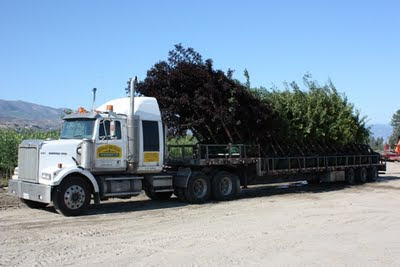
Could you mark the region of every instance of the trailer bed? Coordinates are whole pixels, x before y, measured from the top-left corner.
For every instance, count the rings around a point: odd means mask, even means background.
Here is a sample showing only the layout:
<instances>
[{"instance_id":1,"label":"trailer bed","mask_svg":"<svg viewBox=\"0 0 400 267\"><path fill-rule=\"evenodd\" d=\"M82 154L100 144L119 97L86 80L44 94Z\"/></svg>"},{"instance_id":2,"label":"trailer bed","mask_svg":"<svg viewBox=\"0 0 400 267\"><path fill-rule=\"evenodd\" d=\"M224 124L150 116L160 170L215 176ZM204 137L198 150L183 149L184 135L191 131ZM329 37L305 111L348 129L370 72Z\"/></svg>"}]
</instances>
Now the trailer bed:
<instances>
[{"instance_id":1,"label":"trailer bed","mask_svg":"<svg viewBox=\"0 0 400 267\"><path fill-rule=\"evenodd\" d=\"M197 144L195 145L169 145L168 150L166 164L169 166L192 167L207 166L226 166L237 167L255 165L258 176L266 176L287 174L306 173L334 171L344 170L347 168L355 168L376 166L379 171L386 171L386 161L380 154L376 153L353 155L321 155L307 156L285 157L276 157L274 156L262 157L260 151L260 147L256 145L230 144Z\"/></svg>"}]
</instances>

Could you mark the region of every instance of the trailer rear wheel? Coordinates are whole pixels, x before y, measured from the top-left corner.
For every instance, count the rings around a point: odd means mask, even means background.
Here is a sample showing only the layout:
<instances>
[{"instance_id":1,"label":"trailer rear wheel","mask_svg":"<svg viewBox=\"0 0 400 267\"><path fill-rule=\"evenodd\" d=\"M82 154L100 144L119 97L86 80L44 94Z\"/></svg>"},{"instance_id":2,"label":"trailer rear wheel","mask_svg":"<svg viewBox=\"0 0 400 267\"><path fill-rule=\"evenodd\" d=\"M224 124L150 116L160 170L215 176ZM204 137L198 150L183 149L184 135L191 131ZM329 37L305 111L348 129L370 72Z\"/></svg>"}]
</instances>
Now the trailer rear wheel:
<instances>
[{"instance_id":1,"label":"trailer rear wheel","mask_svg":"<svg viewBox=\"0 0 400 267\"><path fill-rule=\"evenodd\" d=\"M146 196L153 200L167 200L171 198L172 194L172 192L153 192L155 191L151 188L146 188L145 191Z\"/></svg>"},{"instance_id":2,"label":"trailer rear wheel","mask_svg":"<svg viewBox=\"0 0 400 267\"><path fill-rule=\"evenodd\" d=\"M211 191L211 187L209 177L205 175L205 174L201 172L196 172L198 173L193 173L189 179L188 183L187 188L184 189L185 197L188 202L196 204L200 204L206 202L209 198Z\"/></svg>"},{"instance_id":3,"label":"trailer rear wheel","mask_svg":"<svg viewBox=\"0 0 400 267\"><path fill-rule=\"evenodd\" d=\"M21 198L20 199L22 203L23 203L30 208L37 209L41 209L45 208L48 204L49 203L45 203L34 201Z\"/></svg>"},{"instance_id":4,"label":"trailer rear wheel","mask_svg":"<svg viewBox=\"0 0 400 267\"><path fill-rule=\"evenodd\" d=\"M222 201L229 200L234 199L237 193L237 188L238 178L234 175L228 172L224 171L219 171L214 177L212 183L212 191L213 197L217 200Z\"/></svg>"},{"instance_id":5,"label":"trailer rear wheel","mask_svg":"<svg viewBox=\"0 0 400 267\"><path fill-rule=\"evenodd\" d=\"M367 171L365 167L360 167L362 168L358 168L356 172L356 178L358 182L363 183L367 182Z\"/></svg>"},{"instance_id":6,"label":"trailer rear wheel","mask_svg":"<svg viewBox=\"0 0 400 267\"><path fill-rule=\"evenodd\" d=\"M368 181L375 182L379 176L378 168L375 166L374 166L368 170Z\"/></svg>"},{"instance_id":7,"label":"trailer rear wheel","mask_svg":"<svg viewBox=\"0 0 400 267\"><path fill-rule=\"evenodd\" d=\"M345 175L345 179L348 185L349 184L351 185L355 184L355 172L353 168L348 168L346 171Z\"/></svg>"},{"instance_id":8,"label":"trailer rear wheel","mask_svg":"<svg viewBox=\"0 0 400 267\"><path fill-rule=\"evenodd\" d=\"M60 184L53 193L53 203L55 208L57 212L65 216L76 216L82 214L89 207L91 196L90 188L86 181L79 177L71 177Z\"/></svg>"}]
</instances>

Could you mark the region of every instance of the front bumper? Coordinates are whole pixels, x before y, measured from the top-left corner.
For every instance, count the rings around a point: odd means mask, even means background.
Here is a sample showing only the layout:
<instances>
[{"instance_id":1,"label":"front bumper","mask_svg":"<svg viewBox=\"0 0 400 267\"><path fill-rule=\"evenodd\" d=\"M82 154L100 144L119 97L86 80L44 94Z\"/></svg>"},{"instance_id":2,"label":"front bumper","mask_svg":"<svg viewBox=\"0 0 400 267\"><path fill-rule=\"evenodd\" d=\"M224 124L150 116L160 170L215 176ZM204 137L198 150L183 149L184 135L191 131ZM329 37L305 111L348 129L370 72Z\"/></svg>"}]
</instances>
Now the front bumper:
<instances>
[{"instance_id":1,"label":"front bumper","mask_svg":"<svg viewBox=\"0 0 400 267\"><path fill-rule=\"evenodd\" d=\"M10 195L17 196L17 197L34 201L46 203L50 203L51 201L51 186L47 185L32 183L26 182L19 180L11 180L9 181L8 190L8 194Z\"/></svg>"}]
</instances>

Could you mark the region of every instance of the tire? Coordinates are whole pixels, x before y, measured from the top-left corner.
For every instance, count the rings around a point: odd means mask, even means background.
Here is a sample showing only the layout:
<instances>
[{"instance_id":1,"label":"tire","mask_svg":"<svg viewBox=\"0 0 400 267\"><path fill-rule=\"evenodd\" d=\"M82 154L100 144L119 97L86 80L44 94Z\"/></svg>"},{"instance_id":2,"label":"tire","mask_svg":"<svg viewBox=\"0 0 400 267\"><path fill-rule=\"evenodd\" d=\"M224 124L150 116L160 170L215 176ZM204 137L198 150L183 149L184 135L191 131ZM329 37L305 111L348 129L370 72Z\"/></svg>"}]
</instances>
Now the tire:
<instances>
[{"instance_id":1,"label":"tire","mask_svg":"<svg viewBox=\"0 0 400 267\"><path fill-rule=\"evenodd\" d=\"M208 176L201 172L196 172L198 173L192 173L191 177L189 179L188 183L187 188L184 189L185 198L189 203L196 204L200 204L204 203L209 199L211 192L211 186L210 181Z\"/></svg>"},{"instance_id":2,"label":"tire","mask_svg":"<svg viewBox=\"0 0 400 267\"><path fill-rule=\"evenodd\" d=\"M356 172L356 178L357 182L362 183L368 182L367 181L367 169L364 167L360 167L362 168L358 168Z\"/></svg>"},{"instance_id":3,"label":"tire","mask_svg":"<svg viewBox=\"0 0 400 267\"><path fill-rule=\"evenodd\" d=\"M187 202L185 195L184 188L176 188L174 193L180 201L185 202Z\"/></svg>"},{"instance_id":4,"label":"tire","mask_svg":"<svg viewBox=\"0 0 400 267\"><path fill-rule=\"evenodd\" d=\"M53 197L53 203L55 208L57 212L65 216L76 216L82 214L86 211L89 206L91 198L91 193L90 188L87 182L83 178L77 177L71 177L63 182L54 190Z\"/></svg>"},{"instance_id":5,"label":"tire","mask_svg":"<svg viewBox=\"0 0 400 267\"><path fill-rule=\"evenodd\" d=\"M223 201L230 200L235 198L237 194L237 186L238 180L237 176L225 171L219 171L214 177L212 181L212 194L215 199L219 201Z\"/></svg>"},{"instance_id":6,"label":"tire","mask_svg":"<svg viewBox=\"0 0 400 267\"><path fill-rule=\"evenodd\" d=\"M379 176L379 172L377 167L375 166L371 167L368 171L368 181L371 182L376 182Z\"/></svg>"},{"instance_id":7,"label":"tire","mask_svg":"<svg viewBox=\"0 0 400 267\"><path fill-rule=\"evenodd\" d=\"M346 183L351 185L355 184L355 172L353 168L349 168L346 170L345 177Z\"/></svg>"},{"instance_id":8,"label":"tire","mask_svg":"<svg viewBox=\"0 0 400 267\"><path fill-rule=\"evenodd\" d=\"M28 207L34 209L42 209L48 206L48 203L45 203L34 201L21 198L20 197L21 202L25 204Z\"/></svg>"},{"instance_id":9,"label":"tire","mask_svg":"<svg viewBox=\"0 0 400 267\"><path fill-rule=\"evenodd\" d=\"M153 192L155 191L151 188L146 188L145 191L146 196L153 200L167 200L171 198L172 194L172 192Z\"/></svg>"},{"instance_id":10,"label":"tire","mask_svg":"<svg viewBox=\"0 0 400 267\"><path fill-rule=\"evenodd\" d=\"M237 178L236 191L236 197L237 197L241 194L242 190L240 180L240 178Z\"/></svg>"}]
</instances>

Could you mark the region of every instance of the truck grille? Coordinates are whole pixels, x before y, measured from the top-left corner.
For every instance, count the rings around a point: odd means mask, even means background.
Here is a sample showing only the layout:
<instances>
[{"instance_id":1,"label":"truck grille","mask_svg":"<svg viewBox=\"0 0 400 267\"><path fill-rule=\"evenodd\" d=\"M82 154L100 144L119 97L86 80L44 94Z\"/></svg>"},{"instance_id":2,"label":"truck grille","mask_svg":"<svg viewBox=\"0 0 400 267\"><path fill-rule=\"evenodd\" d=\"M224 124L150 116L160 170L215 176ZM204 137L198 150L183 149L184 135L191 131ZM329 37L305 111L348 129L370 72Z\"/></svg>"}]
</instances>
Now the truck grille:
<instances>
[{"instance_id":1,"label":"truck grille","mask_svg":"<svg viewBox=\"0 0 400 267\"><path fill-rule=\"evenodd\" d=\"M38 151L37 147L33 146L27 147L23 147L21 144L19 148L18 159L18 179L20 180L32 182L38 182Z\"/></svg>"}]
</instances>

